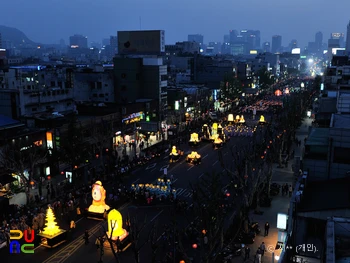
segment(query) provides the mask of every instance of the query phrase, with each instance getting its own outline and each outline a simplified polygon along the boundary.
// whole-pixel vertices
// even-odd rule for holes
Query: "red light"
[[[197,244],[193,244],[192,247],[193,249],[197,249],[198,245],[197,247]]]
[[[107,152],[110,150],[107,148],[106,151]]]
[[[64,171],[61,171],[61,175],[64,175]]]
[[[50,174],[49,176],[48,174],[47,179],[50,180],[51,178]]]
[[[100,155],[96,154],[96,158],[99,158],[99,156]]]
[[[75,164],[74,169],[77,169],[79,167],[76,165]]]
[[[229,197],[230,195],[230,193],[226,193],[226,196]]]

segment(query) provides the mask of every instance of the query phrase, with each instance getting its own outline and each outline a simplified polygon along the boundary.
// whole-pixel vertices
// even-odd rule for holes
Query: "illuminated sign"
[[[138,113],[133,113],[127,117],[122,120],[122,123],[126,123],[127,124],[140,121],[141,120],[144,118],[144,113],[142,112],[136,112]]]
[[[179,110],[180,104],[179,106],[179,101],[175,101],[175,110]]]
[[[291,54],[300,54],[301,53],[301,49],[299,48],[293,48],[291,52]]]
[[[9,246],[10,255],[11,254],[20,254],[18,253],[33,254],[34,252],[34,243],[35,235],[34,230],[24,230],[24,234],[21,230],[10,230],[10,240],[14,240],[15,241],[10,241]],[[25,243],[21,245],[18,240],[22,239],[23,235],[26,243]],[[30,234],[30,237],[27,236]]]
[[[278,213],[277,216],[277,228],[282,230],[286,230],[287,228],[287,224],[288,216],[286,214]]]
[[[36,140],[33,144],[37,146],[39,146],[43,145],[43,141],[41,140],[37,141]]]
[[[258,54],[257,50],[250,50],[250,54]]]

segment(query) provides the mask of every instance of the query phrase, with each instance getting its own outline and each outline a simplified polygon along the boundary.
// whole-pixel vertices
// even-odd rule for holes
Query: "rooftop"
[[[350,128],[350,115],[337,114],[333,114],[331,123],[331,127],[336,128]]]
[[[18,121],[3,115],[0,115],[0,127],[1,129],[8,128],[15,126],[22,126],[22,124]]]
[[[328,146],[329,142],[329,128],[312,128],[308,137],[306,141],[306,145],[313,146]]]
[[[305,188],[302,200],[300,204],[299,210],[300,212],[315,211],[329,210],[342,209],[350,208],[350,193],[349,189],[350,181],[350,176],[345,178],[335,179],[331,180],[314,182],[309,182]]]
[[[337,98],[331,97],[321,97],[319,101],[319,106],[318,113],[324,113],[335,112],[337,111],[336,106],[337,102]]]

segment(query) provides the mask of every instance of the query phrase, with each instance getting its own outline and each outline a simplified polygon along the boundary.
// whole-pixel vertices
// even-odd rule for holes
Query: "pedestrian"
[[[256,256],[255,256],[258,262],[259,263],[261,263],[261,258],[262,256],[260,248],[259,247],[256,253]]]
[[[244,259],[245,261],[249,259],[250,257],[250,250],[249,246],[245,246],[245,258]]]
[[[265,225],[265,231],[264,236],[268,236],[270,226],[268,222],[266,222]]]
[[[262,242],[260,246],[261,255],[264,256],[265,250],[266,252],[266,247],[264,242]]]
[[[88,245],[89,243],[89,233],[87,229],[86,228],[84,235],[85,245]]]
[[[122,244],[120,239],[118,235],[116,242],[117,250],[118,253],[122,251],[121,246]]]
[[[292,195],[293,190],[292,185],[289,185],[289,197],[293,196]]]

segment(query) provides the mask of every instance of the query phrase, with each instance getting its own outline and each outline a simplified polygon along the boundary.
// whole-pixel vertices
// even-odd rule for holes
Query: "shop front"
[[[113,138],[113,143],[114,147],[125,145],[125,146],[130,143],[133,143],[138,140],[138,131],[139,127],[138,123],[143,120],[145,119],[145,115],[142,111],[140,112],[132,113],[132,114],[125,116],[122,120],[122,130],[120,131],[116,131]]]

